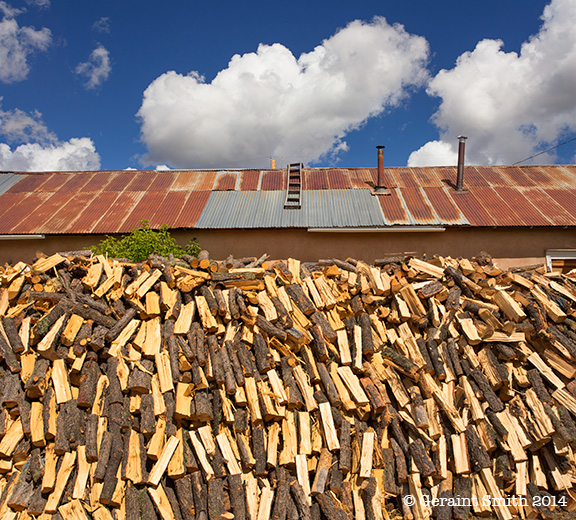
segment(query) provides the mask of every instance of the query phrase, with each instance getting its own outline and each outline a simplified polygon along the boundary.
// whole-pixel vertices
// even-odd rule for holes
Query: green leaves
[[[196,256],[201,249],[195,238],[191,241],[183,248],[179,245],[171,234],[167,225],[163,225],[161,229],[157,230],[151,229],[148,220],[142,220],[139,224],[139,228],[131,230],[130,234],[120,238],[108,236],[97,245],[90,248],[94,254],[101,254],[106,255],[111,258],[125,258],[131,261],[136,262],[142,261],[148,258],[152,254],[157,254],[164,257],[168,257],[171,253],[176,257],[180,257],[184,254]]]

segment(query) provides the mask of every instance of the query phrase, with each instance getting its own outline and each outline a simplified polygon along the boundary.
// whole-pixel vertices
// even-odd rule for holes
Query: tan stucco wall
[[[222,259],[232,253],[235,257],[258,256],[268,252],[274,259],[292,257],[307,261],[330,257],[344,258],[349,257],[370,261],[392,255],[410,253],[420,256],[424,254],[471,258],[482,251],[487,251],[495,258],[500,260],[501,267],[530,264],[544,261],[545,249],[576,249],[576,228],[561,228],[535,229],[523,228],[511,229],[487,228],[447,229],[443,232],[415,233],[387,232],[374,233],[356,232],[352,233],[310,232],[300,229],[264,230],[198,230],[173,232],[178,241],[183,244],[193,237],[197,238],[203,248],[209,250],[213,258]],[[38,249],[49,255],[57,251],[78,250],[98,242],[103,236],[73,235],[48,236],[43,240],[0,240],[0,263],[32,260]]]

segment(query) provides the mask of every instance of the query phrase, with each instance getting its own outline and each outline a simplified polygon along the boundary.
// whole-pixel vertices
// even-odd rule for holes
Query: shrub
[[[141,220],[138,228],[131,230],[130,234],[119,238],[108,236],[97,245],[90,248],[93,253],[106,255],[110,258],[125,258],[131,261],[136,262],[142,261],[146,259],[152,254],[157,254],[167,258],[171,253],[176,257],[180,257],[184,254],[196,256],[201,248],[194,237],[183,249],[170,233],[168,225],[163,225],[161,229],[157,230],[151,229],[148,220]]]

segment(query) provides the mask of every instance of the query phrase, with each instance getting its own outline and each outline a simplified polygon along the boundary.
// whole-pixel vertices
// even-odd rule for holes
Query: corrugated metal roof
[[[332,227],[340,228],[351,227],[366,227],[385,226],[386,222],[378,204],[377,198],[372,196],[369,190],[308,190],[302,194],[302,206],[301,210],[283,209],[285,192],[280,190],[266,190],[268,191],[232,192],[213,191],[195,227],[209,229],[289,227],[305,228]]]
[[[0,175],[0,196],[13,186],[25,176],[22,175],[10,173]]]
[[[377,178],[377,168],[304,168],[303,173],[302,210],[283,210],[287,170],[135,171],[12,173],[0,173],[0,234],[121,233],[138,226],[140,220],[147,219],[154,228],[166,224],[173,228],[342,227],[415,226],[576,226],[576,165],[553,166],[469,166],[465,167],[464,192],[455,192],[456,167],[418,168],[384,168],[384,181],[390,195],[373,197],[369,190]]]

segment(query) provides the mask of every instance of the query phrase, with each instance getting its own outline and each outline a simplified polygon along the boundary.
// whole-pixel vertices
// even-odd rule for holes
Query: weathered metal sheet
[[[438,218],[438,222],[444,225],[470,225],[469,221],[464,216],[448,193],[451,188],[439,187],[428,187],[423,189]]]
[[[30,207],[27,215],[18,222],[18,227],[19,233],[26,234],[33,234],[38,232],[38,226],[45,230],[47,229],[46,222],[58,212],[72,197],[67,193],[65,197],[58,193],[49,193],[50,196],[45,199],[43,203],[34,207]],[[76,208],[76,213],[78,213],[78,208]]]
[[[68,197],[65,201],[61,201],[61,204],[57,210],[41,224],[38,231],[36,222],[30,222],[30,226],[28,230],[22,230],[23,233],[36,233],[40,231],[45,234],[60,234],[70,232],[75,233],[75,225],[81,214],[78,208],[83,208],[91,202],[93,195],[89,193],[81,193]]]
[[[495,222],[479,200],[473,195],[471,191],[461,191],[463,192],[452,191],[452,199],[465,217],[468,220],[472,226],[494,226]]]
[[[410,222],[400,194],[401,190],[397,189],[390,189],[390,195],[378,196],[377,199],[383,213],[385,221],[387,225],[408,225]]]
[[[188,193],[178,191],[166,193],[166,196],[155,212],[153,217],[151,217],[149,223],[152,228],[159,228],[164,225],[168,225],[168,227],[172,227],[172,223],[176,221],[182,210],[183,205],[187,198]]]
[[[167,194],[166,192],[146,192],[125,219],[120,230],[122,233],[139,227],[142,220],[153,220],[156,213],[161,206]]]
[[[576,189],[549,189],[545,191],[551,197],[576,219]],[[576,220],[575,220],[572,225],[576,225]]]
[[[64,194],[68,195],[76,193],[82,190],[85,185],[89,182],[95,173],[89,172],[91,173],[86,173],[68,174],[68,181],[57,190],[59,194]]]
[[[411,224],[426,225],[433,225],[441,223],[431,206],[425,192],[420,188],[417,187],[413,188],[406,188],[401,191],[407,211],[411,217]]]
[[[134,191],[138,192],[147,191],[152,183],[154,179],[157,172],[151,171],[142,171],[135,174],[131,182],[127,185],[126,190],[129,191]]]
[[[101,219],[93,226],[91,232],[96,234],[124,232],[131,230],[125,228],[123,224],[127,217],[132,212],[134,208],[141,199],[145,192],[139,191],[126,191],[121,193],[108,210],[104,210],[105,212]]]
[[[2,173],[0,176],[0,196],[11,188],[17,183],[25,178],[25,175],[10,173]]]
[[[32,192],[38,189],[41,189],[42,184],[48,180],[50,176],[49,174],[39,174],[33,175],[27,174],[22,176],[20,180],[7,190],[8,193],[25,193]]]
[[[481,201],[483,207],[490,215],[494,220],[497,226],[518,226],[522,225],[522,219],[510,205],[502,198],[498,195],[494,189],[477,187],[474,191],[475,198]]]
[[[220,172],[217,178],[216,183],[214,190],[223,191],[235,190],[237,178],[238,176],[236,172]]]
[[[137,226],[142,219],[149,219],[154,227],[165,223],[174,228],[207,227],[367,227],[381,225],[576,226],[576,166],[476,167],[466,166],[463,192],[454,191],[456,168],[384,168],[384,184],[391,191],[389,196],[371,196],[367,184],[376,182],[377,168],[328,168],[303,170],[302,210],[284,210],[286,173],[285,169],[267,170],[192,171],[143,171],[10,173],[0,174],[0,233],[104,233],[125,232]]]
[[[212,192],[208,191],[196,191],[188,194],[188,198],[183,204],[180,213],[176,219],[170,226],[174,228],[191,228],[195,227],[198,220],[203,211]]]
[[[493,189],[507,205],[514,209],[514,211],[519,217],[520,225],[539,226],[543,226],[554,225],[551,221],[543,216],[540,212],[524,195],[523,190],[519,190],[511,187],[494,187]]]
[[[522,191],[523,196],[535,207],[539,209],[551,223],[552,225],[561,226],[573,226],[575,221],[574,217],[565,209],[547,194],[546,190],[542,190],[538,188],[527,188]]]
[[[106,191],[99,194],[87,205],[85,207],[72,227],[73,228],[66,231],[69,233],[91,233],[92,231],[102,219],[107,210],[113,206],[121,193],[114,191]]]
[[[63,174],[57,175],[59,174],[51,174],[41,186],[41,192],[55,192],[59,190],[65,183],[72,179],[72,175]]]
[[[19,223],[27,216],[28,216],[32,208],[40,207],[46,199],[50,197],[53,193],[32,193],[24,197],[20,194],[16,196],[8,210],[1,216],[0,223],[0,234],[21,234],[18,228]],[[3,200],[6,195],[5,193],[0,200]]]
[[[240,187],[239,189],[242,191],[253,191],[258,189],[261,173],[259,170],[246,170],[248,171],[241,172]]]
[[[265,191],[276,190],[281,190],[286,188],[286,170],[272,170],[263,172],[262,176],[261,187],[260,189]]]
[[[133,181],[136,175],[136,171],[129,171],[125,172],[111,173],[111,178],[109,183],[106,187],[106,191],[120,192],[125,190],[129,184]]]

